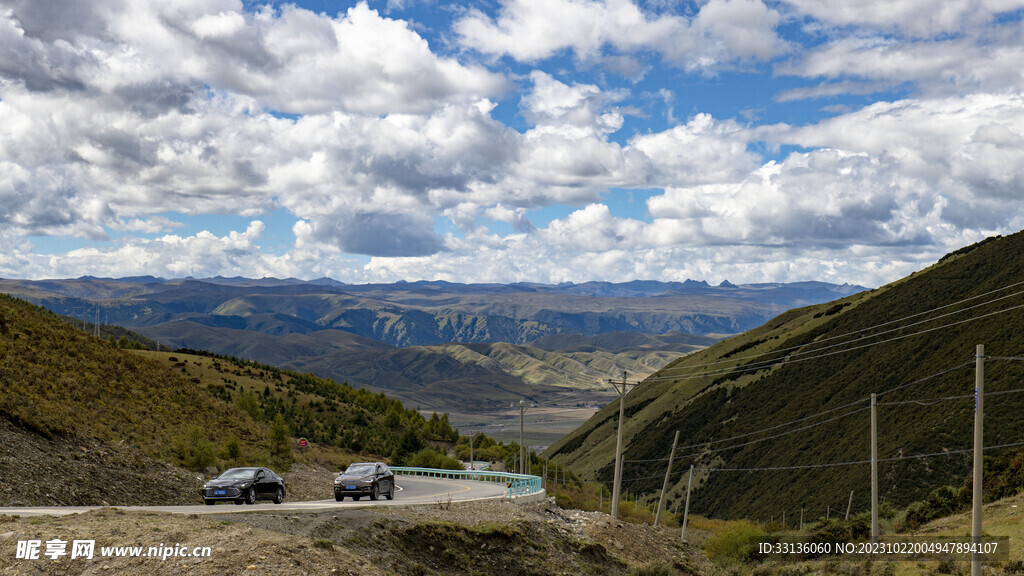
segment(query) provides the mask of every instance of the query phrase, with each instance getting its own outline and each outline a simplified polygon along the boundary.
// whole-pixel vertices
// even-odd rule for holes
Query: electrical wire
[[[642,382],[683,381],[699,377],[732,374],[730,373],[756,371],[764,368],[810,360],[863,349],[904,339],[967,323],[1023,308],[1024,305],[1018,305],[993,312],[891,338],[807,357],[796,357],[802,354],[812,354],[890,333],[926,323],[964,311],[959,311],[898,328],[863,337],[847,342],[842,342],[801,352],[788,356],[726,368],[673,376],[650,376]],[[1024,293],[1018,293],[972,307],[967,310],[986,305],[996,301]],[[759,357],[791,350],[792,348],[770,352],[753,357]],[[683,366],[678,369],[698,368],[702,366]],[[798,348],[805,348],[815,343],[809,343]],[[713,363],[732,363],[730,360]]]
[[[948,308],[1019,286],[1024,285],[1024,281],[1021,281],[974,296],[928,310],[906,316],[850,332],[824,338],[814,343],[819,343],[847,337],[907,320]],[[800,349],[808,345],[801,345],[748,356],[740,357],[687,367],[688,368],[697,368],[732,362],[739,360],[755,359],[770,354]],[[975,308],[1024,293],[1018,292],[1008,296],[1004,296],[993,300],[945,315],[922,321],[927,322],[946,316]]]
[[[859,400],[780,424],[741,434],[727,438],[680,446],[676,448],[681,450],[733,441],[758,434],[782,428],[841,410],[861,403],[870,401],[870,397],[866,397]],[[876,397],[921,383],[971,365],[974,362],[967,362],[913,381],[896,386],[876,394]],[[624,462],[652,462],[668,460],[668,456],[659,458],[647,459],[624,460]]]

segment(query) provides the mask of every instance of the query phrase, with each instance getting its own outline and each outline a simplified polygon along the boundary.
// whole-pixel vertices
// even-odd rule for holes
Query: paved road
[[[262,501],[253,505],[236,505],[231,503],[208,506],[202,504],[183,506],[116,506],[121,509],[185,514],[238,513],[262,511],[266,512],[307,511],[365,507],[428,504],[451,501],[456,502],[494,499],[504,497],[507,489],[504,484],[498,483],[405,476],[397,476],[396,481],[397,490],[394,500],[388,501],[382,497],[377,501],[361,500],[357,502],[347,498],[342,502],[331,500],[292,502],[287,501],[279,505]],[[0,514],[27,516],[44,515],[62,515],[78,513],[102,508],[98,506],[56,506],[48,507],[0,508]]]

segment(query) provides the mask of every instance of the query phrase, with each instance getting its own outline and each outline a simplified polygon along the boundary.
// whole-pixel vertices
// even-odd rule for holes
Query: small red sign
[[[306,438],[300,438],[298,441],[298,446],[301,448],[306,448],[308,444],[308,442]]]

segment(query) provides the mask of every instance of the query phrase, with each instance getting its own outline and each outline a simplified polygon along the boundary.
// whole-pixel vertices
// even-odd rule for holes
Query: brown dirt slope
[[[22,429],[0,419],[0,470],[3,474],[0,484],[0,506],[87,505],[127,504],[140,505],[197,504],[200,482],[197,475],[154,459],[127,443],[109,444],[91,439],[56,436],[48,438]]]
[[[104,509],[74,516],[15,519],[0,517],[0,574],[131,574],[144,572],[150,576],[245,574],[276,575],[488,575],[519,576],[631,574],[685,575],[710,574],[716,570],[698,550],[679,542],[677,530],[620,523],[603,514],[563,510],[546,503],[527,505],[494,502],[456,505],[287,514],[261,513],[179,516]],[[208,558],[119,558],[18,560],[15,556],[18,539],[95,539],[98,554],[100,546],[209,546],[212,552]]]

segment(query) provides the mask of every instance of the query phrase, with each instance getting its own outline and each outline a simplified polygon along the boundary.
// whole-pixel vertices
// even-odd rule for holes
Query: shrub
[[[836,519],[830,519],[821,522],[817,525],[813,527],[806,540],[809,542],[848,542],[852,541],[853,537],[852,531],[849,523]]]
[[[178,443],[177,451],[184,467],[196,471],[200,471],[213,464],[215,459],[213,446],[202,429],[197,426],[189,426]]]
[[[432,468],[454,470],[463,470],[464,466],[459,460],[440,453],[431,448],[425,448],[408,457],[404,464],[411,467]]]
[[[730,524],[721,531],[709,539],[705,545],[705,551],[711,559],[719,562],[726,561],[745,562],[751,558],[757,542],[764,539],[766,533],[757,525],[748,521],[737,521]]]
[[[967,487],[956,488],[952,486],[942,486],[932,491],[925,500],[911,503],[907,508],[902,519],[897,524],[897,531],[907,531],[914,530],[932,520],[954,514],[967,508],[970,504],[971,492]]]

